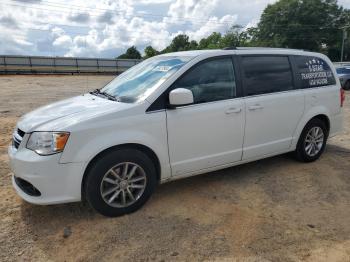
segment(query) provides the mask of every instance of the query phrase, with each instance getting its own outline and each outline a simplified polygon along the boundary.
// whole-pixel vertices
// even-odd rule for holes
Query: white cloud
[[[240,24],[244,27],[256,25],[262,11],[268,3],[272,3],[277,0],[237,0],[233,1],[221,0],[95,0],[88,1],[84,0],[74,0],[48,1],[32,0],[28,1],[20,0],[15,3],[5,2],[0,2],[0,53],[5,54],[89,56],[115,57],[132,45],[136,45],[141,52],[146,45],[151,45],[159,50],[164,49],[175,35],[185,32],[192,39],[198,40],[209,35],[214,31],[224,33],[235,23]],[[340,0],[339,3],[350,9],[350,0]]]
[[[203,22],[205,18],[206,18],[210,15],[217,4],[219,0],[197,0],[199,1],[191,0],[178,0],[171,4],[169,8],[168,14],[171,21],[176,21],[181,22],[185,19],[190,19],[194,22]]]
[[[99,49],[98,44],[100,41],[98,36],[98,32],[94,29],[90,30],[88,35],[82,36],[78,36],[74,37],[72,44],[72,46],[69,50],[65,55],[66,56],[81,56],[85,57],[98,56],[99,52]]]
[[[18,38],[14,38],[13,41],[17,44],[21,46],[26,47],[33,46],[33,43],[30,42],[24,39]]]
[[[89,21],[90,20],[90,16],[89,13],[85,12],[81,12],[83,13],[74,13],[69,16],[68,19],[70,21],[81,23],[85,23]]]
[[[138,3],[141,4],[147,5],[148,4],[163,4],[172,2],[172,0],[139,0]]]
[[[51,29],[51,35],[55,38],[62,36],[66,35],[65,34],[65,32],[62,28],[58,27],[55,27]]]
[[[187,34],[193,39],[197,41],[209,35],[213,32],[226,32],[237,19],[237,15],[234,16],[230,15],[226,15],[220,19],[216,17],[211,17],[207,22],[207,23],[200,27],[198,30],[194,31],[186,31],[186,35]]]
[[[71,37],[67,35],[62,35],[64,36],[60,36],[53,41],[53,46],[60,47],[65,49],[69,49],[72,45],[73,42]]]

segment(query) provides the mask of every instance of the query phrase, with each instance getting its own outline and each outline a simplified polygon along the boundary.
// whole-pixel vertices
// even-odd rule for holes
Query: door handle
[[[225,113],[228,114],[239,113],[243,110],[240,108],[229,108]]]
[[[262,109],[263,109],[263,106],[262,106],[258,104],[250,106],[247,108],[251,111]]]

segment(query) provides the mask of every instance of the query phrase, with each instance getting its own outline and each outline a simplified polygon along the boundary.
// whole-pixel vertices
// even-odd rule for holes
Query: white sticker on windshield
[[[158,66],[153,69],[154,71],[167,72],[171,69],[171,66]]]

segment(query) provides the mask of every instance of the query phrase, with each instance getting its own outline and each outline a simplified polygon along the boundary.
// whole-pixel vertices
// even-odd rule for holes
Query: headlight
[[[31,133],[26,146],[28,149],[32,150],[38,154],[41,155],[48,155],[57,153],[62,152],[67,142],[69,137],[69,133],[67,132],[35,132]]]

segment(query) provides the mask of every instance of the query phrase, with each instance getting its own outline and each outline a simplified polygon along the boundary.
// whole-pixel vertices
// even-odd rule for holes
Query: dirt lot
[[[8,165],[7,147],[10,142],[12,131],[19,116],[28,111],[44,104],[100,87],[112,78],[105,76],[1,76],[0,84],[0,261],[18,260],[23,261],[164,261],[195,261],[199,260],[222,261],[350,261],[350,106],[349,100],[345,108],[346,122],[345,134],[330,140],[325,153],[319,161],[309,164],[301,164],[284,155],[220,171],[161,185],[146,206],[134,214],[112,219],[100,216],[86,206],[80,203],[52,206],[36,206],[25,203],[15,194],[10,182],[11,172]]]

